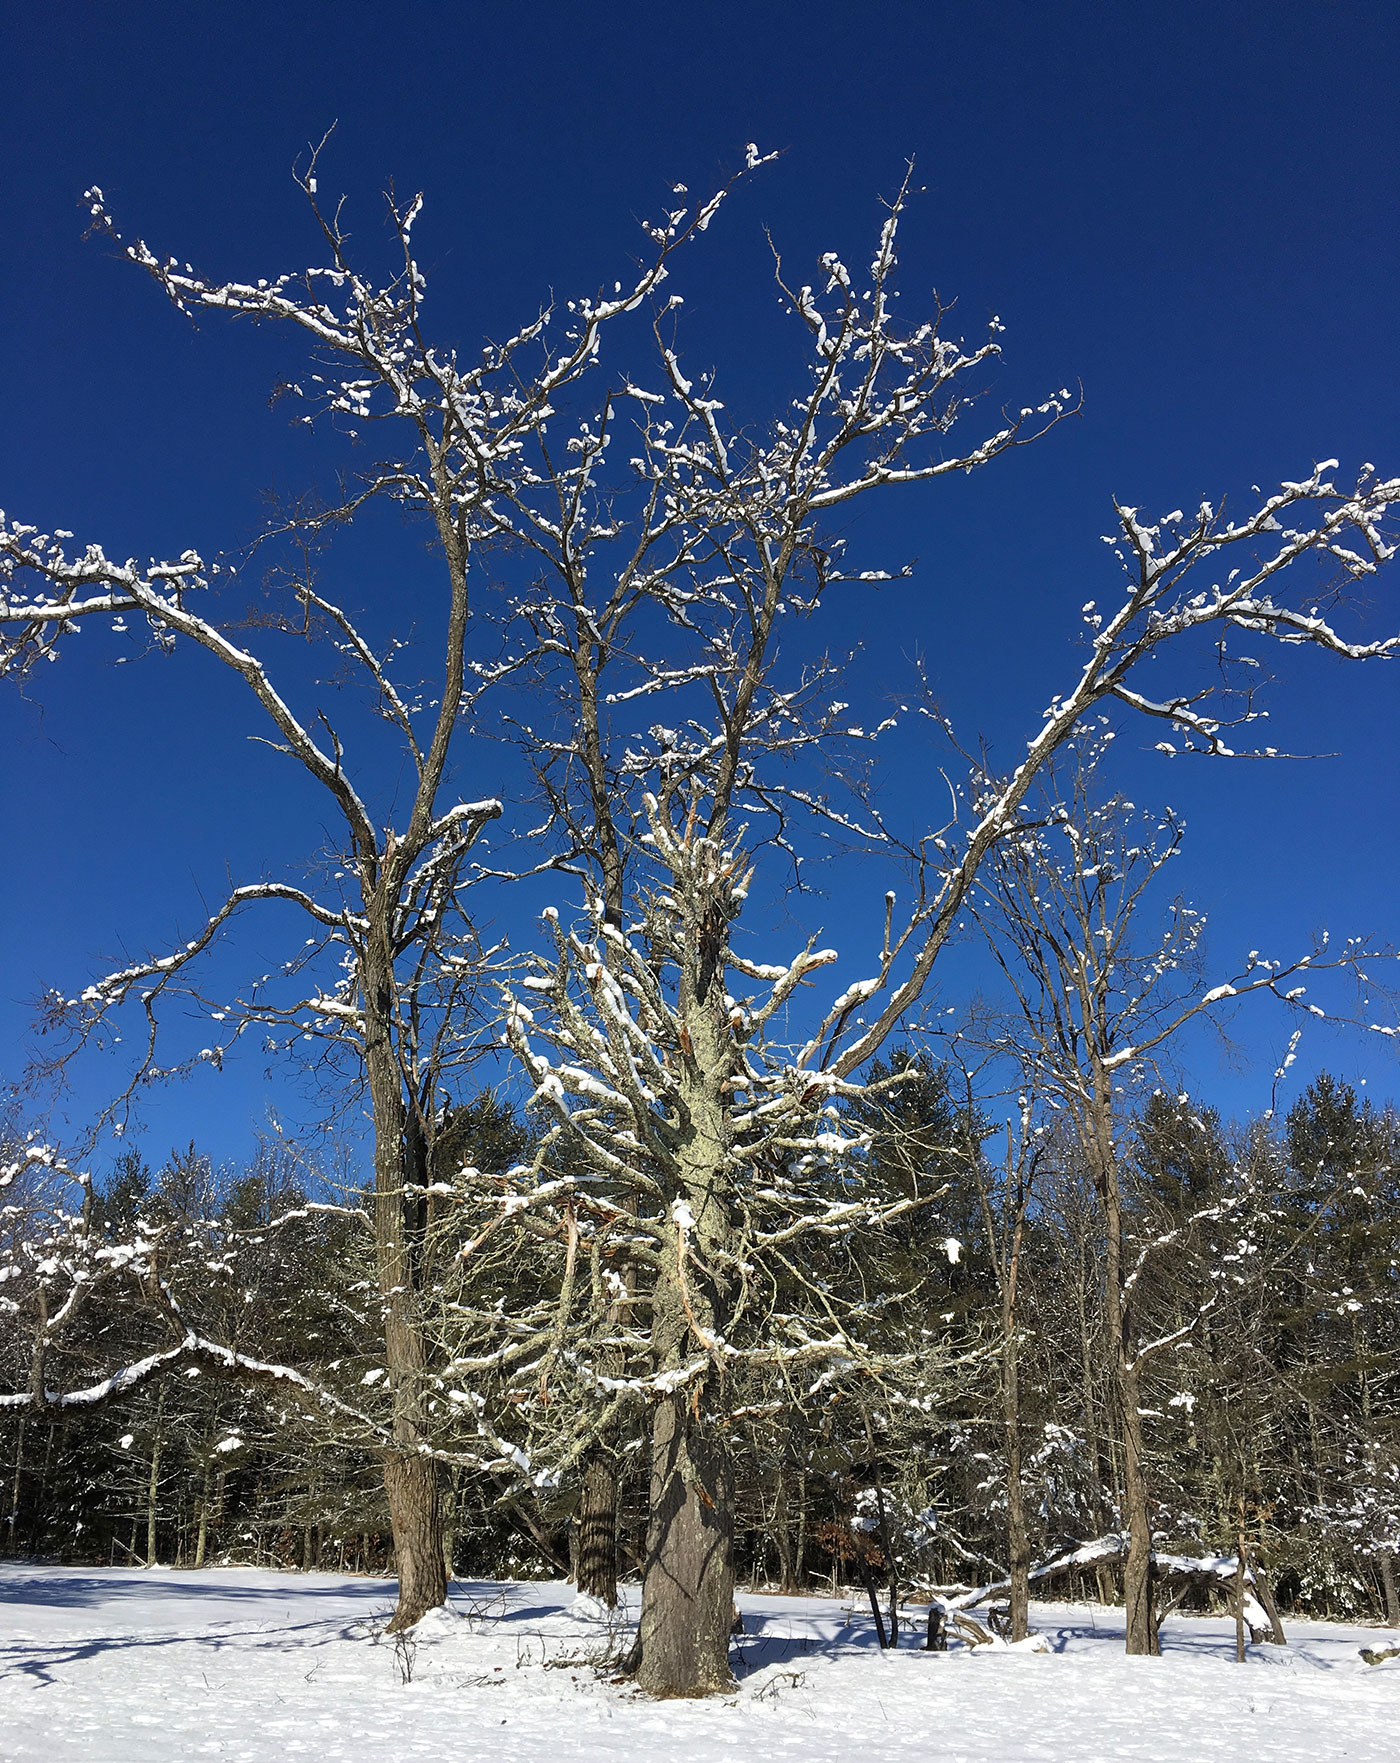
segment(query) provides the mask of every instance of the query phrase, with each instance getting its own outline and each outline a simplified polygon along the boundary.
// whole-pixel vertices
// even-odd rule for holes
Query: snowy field
[[[251,1763],[403,1763],[410,1758],[456,1763],[568,1763],[572,1759],[846,1763],[917,1757],[931,1763],[1103,1763],[1112,1758],[1188,1763],[1240,1758],[1255,1763],[1393,1763],[1400,1754],[1400,1660],[1373,1669],[1359,1661],[1357,1647],[1379,1641],[1377,1631],[1318,1624],[1291,1624],[1289,1649],[1253,1648],[1243,1667],[1233,1661],[1233,1624],[1218,1620],[1169,1620],[1162,1660],[1125,1659],[1118,1613],[1091,1606],[1037,1605],[1032,1616],[1051,1653],[876,1651],[868,1612],[832,1599],[740,1598],[749,1635],[735,1646],[740,1680],[734,1695],[704,1703],[652,1704],[589,1667],[608,1645],[603,1624],[569,1612],[571,1588],[547,1584],[454,1585],[455,1620],[431,1617],[412,1652],[377,1637],[393,1601],[389,1581],[251,1571],[153,1572],[0,1564],[0,1755],[6,1763],[172,1763],[210,1758]]]

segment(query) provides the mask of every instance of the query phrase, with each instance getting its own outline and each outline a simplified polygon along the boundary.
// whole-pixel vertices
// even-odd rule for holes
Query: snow
[[[1234,1663],[1231,1619],[1169,1618],[1161,1660],[1124,1658],[1121,1611],[1037,1603],[1032,1618],[1051,1650],[926,1654],[915,1647],[879,1654],[864,1601],[740,1595],[747,1634],[735,1641],[736,1691],[705,1702],[653,1703],[589,1664],[615,1642],[606,1614],[562,1584],[455,1582],[450,1615],[434,1614],[401,1646],[378,1634],[394,1602],[391,1581],[229,1569],[161,1572],[0,1562],[0,1750],[9,1763],[199,1763],[284,1763],[302,1757],[324,1763],[501,1763],[646,1763],[670,1755],[701,1763],[741,1756],[823,1763],[933,1757],[967,1763],[1202,1763],[1248,1756],[1274,1763],[1380,1763],[1393,1757],[1400,1661],[1367,1667],[1357,1649],[1388,1640],[1375,1629],[1290,1623],[1290,1647],[1253,1646],[1243,1667]]]

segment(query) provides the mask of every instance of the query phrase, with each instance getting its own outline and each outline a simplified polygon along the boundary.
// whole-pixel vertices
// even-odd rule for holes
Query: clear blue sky
[[[720,362],[730,396],[762,413],[779,394],[765,327],[765,223],[796,262],[831,247],[858,259],[910,153],[924,189],[906,232],[904,287],[954,294],[970,335],[996,311],[1008,327],[995,396],[1018,404],[1082,379],[1085,417],[977,479],[887,502],[854,535],[880,561],[920,558],[918,583],[831,633],[868,644],[854,684],[874,693],[918,646],[967,740],[985,732],[1008,759],[1072,666],[1078,606],[1113,589],[1104,546],[1112,496],[1159,511],[1303,472],[1317,456],[1400,469],[1396,415],[1400,14],[1391,4],[922,4],[448,5],[129,3],[5,9],[0,337],[0,507],[136,556],[238,545],[255,530],[263,488],[295,489],[315,474],[315,456],[267,394],[297,357],[271,333],[182,321],[84,229],[78,194],[98,182],[126,228],[216,274],[265,276],[309,262],[314,247],[289,165],[335,119],[326,177],[350,193],[366,238],[387,180],[428,194],[420,241],[439,330],[467,347],[520,321],[548,291],[588,291],[621,270],[673,181],[706,187],[754,140],[785,154],[744,189],[684,272],[693,349]],[[308,845],[305,802],[274,768],[248,760],[235,698],[194,657],[168,668],[98,666],[95,653],[47,670],[34,705],[0,697],[7,861],[0,869],[0,1076],[22,1064],[28,1001],[46,984],[74,991],[108,958],[186,934],[228,876],[286,872]],[[1185,811],[1189,849],[1176,880],[1212,918],[1211,955],[1225,969],[1244,947],[1294,953],[1318,927],[1397,938],[1397,670],[1354,673],[1292,655],[1273,691],[1277,745],[1333,756],[1267,766],[1125,761],[1137,799]],[[270,1094],[256,1061],[151,1098],[146,1142],[153,1157],[193,1133],[217,1156],[240,1155]],[[1318,1034],[1299,1068],[1327,1063],[1394,1095],[1394,1051]],[[1231,1071],[1201,1048],[1194,1082],[1228,1109],[1260,1105],[1268,1073]],[[857,922],[857,877],[810,913],[831,931]],[[1243,1035],[1266,1068],[1287,1027],[1263,1015]],[[1376,592],[1394,629],[1400,579]],[[954,1002],[971,969],[954,961],[946,985]],[[1125,733],[1123,747],[1151,748],[1157,728]]]

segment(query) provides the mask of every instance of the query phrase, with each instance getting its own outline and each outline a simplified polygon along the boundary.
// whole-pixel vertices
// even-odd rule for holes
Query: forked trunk
[[[728,1688],[732,1682],[728,1657],[734,1607],[733,1515],[732,1470],[722,1441],[697,1415],[685,1391],[664,1396],[657,1405],[654,1426],[649,1530],[640,1633],[641,1659],[636,1680],[644,1691],[659,1697],[698,1697]]]

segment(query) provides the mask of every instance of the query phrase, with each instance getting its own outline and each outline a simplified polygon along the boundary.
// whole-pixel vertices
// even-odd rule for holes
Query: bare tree
[[[415,796],[397,825],[385,831],[351,782],[344,746],[325,717],[294,714],[261,659],[210,614],[211,578],[195,554],[141,569],[11,522],[0,528],[0,624],[11,669],[52,653],[82,619],[141,614],[161,641],[192,641],[245,680],[282,749],[326,792],[345,828],[344,891],[267,883],[235,891],[191,945],[101,980],[79,1002],[88,1025],[130,997],[150,1018],[232,916],[254,901],[283,901],[311,920],[316,948],[345,968],[299,993],[239,998],[229,1020],[324,1036],[348,1047],[366,1081],[374,1118],[377,1251],[393,1409],[386,1473],[401,1573],[400,1627],[443,1595],[431,1379],[425,1327],[436,1198],[425,1179],[445,1051],[454,1046],[474,954],[464,896],[471,847],[499,806],[486,792],[443,809],[456,731],[529,662],[563,695],[552,727],[515,719],[548,804],[546,857],[496,864],[496,874],[548,865],[581,878],[583,926],[557,930],[533,1028],[521,987],[508,1002],[507,1036],[555,1126],[500,1205],[561,1245],[563,1290],[577,1286],[584,1218],[617,1231],[651,1317],[641,1394],[652,1406],[653,1477],[640,1680],[655,1693],[694,1694],[726,1682],[733,1520],[724,1369],[736,1324],[756,1314],[749,1269],[804,1239],[879,1221],[883,1200],[840,1201],[833,1171],[858,1153],[831,1113],[863,1090],[857,1076],[916,1007],[988,857],[1023,829],[1036,776],[1089,714],[1116,702],[1166,721],[1192,746],[1221,754],[1251,704],[1213,701],[1192,681],[1191,637],[1203,637],[1212,667],[1241,630],[1364,660],[1394,654],[1400,639],[1353,640],[1316,611],[1313,561],[1344,576],[1367,576],[1390,552],[1381,527],[1400,490],[1370,473],[1339,490],[1323,466],[1234,519],[1211,505],[1152,524],[1120,506],[1117,545],[1128,583],[1109,614],[1086,610],[1091,650],[1068,690],[1051,703],[1009,778],[978,781],[969,825],[920,803],[913,908],[899,921],[888,898],[869,977],[841,991],[810,1033],[783,1025],[799,989],[828,958],[811,944],[783,965],[754,964],[734,942],[753,853],[769,844],[795,861],[815,828],[893,848],[876,813],[829,783],[871,736],[831,699],[832,670],[797,642],[798,624],[835,590],[864,595],[887,571],[849,569],[831,523],[869,493],[977,469],[1046,430],[1075,405],[1067,393],[1005,418],[965,448],[948,441],[998,343],[968,347],[941,334],[945,312],[901,326],[891,305],[903,192],[891,204],[866,275],[823,257],[819,292],[778,270],[778,289],[809,343],[810,373],[798,396],[762,434],[727,426],[715,379],[683,369],[670,301],[655,308],[656,385],[629,374],[566,414],[610,322],[656,295],[678,245],[709,225],[717,203],[675,209],[655,230],[651,264],[613,297],[574,304],[561,349],[550,350],[544,315],[467,370],[423,340],[421,275],[410,251],[418,204],[392,211],[403,270],[378,288],[351,265],[337,218],[322,216],[325,267],[267,284],[211,283],[137,245],[127,251],[183,309],[215,308],[294,324],[332,366],[318,405],[354,425],[398,424],[410,439],[332,512],[296,524],[314,535],[382,496],[425,519],[444,572],[441,658],[427,711],[398,682],[392,653],[303,575],[292,598],[295,617],[339,645],[408,757]],[[470,665],[468,573],[482,546],[534,560],[538,573],[514,603],[529,639]],[[861,1338],[811,1290],[821,1331],[752,1340],[756,1364],[860,1356]],[[1169,639],[1181,654],[1179,684],[1148,696],[1139,673]],[[607,469],[625,407],[634,449],[627,471]],[[544,1309],[503,1349],[527,1362]],[[596,1184],[548,1168],[566,1149]]]
[[[1246,1194],[1216,1196],[1195,1216],[1143,1236],[1125,1181],[1121,1128],[1125,1090],[1155,1074],[1154,1057],[1191,1021],[1227,1001],[1263,993],[1321,1016],[1321,1006],[1302,1003],[1307,986],[1293,983],[1319,971],[1354,968],[1371,953],[1352,943],[1335,956],[1323,941],[1307,955],[1286,964],[1253,953],[1232,981],[1209,989],[1190,983],[1205,926],[1203,917],[1178,900],[1155,940],[1146,940],[1143,923],[1147,892],[1180,848],[1184,828],[1171,814],[1139,816],[1120,798],[1101,799],[1094,780],[1107,743],[1086,731],[1075,765],[1045,775],[1040,823],[1004,841],[980,877],[972,908],[984,928],[1015,1003],[1013,1013],[984,1037],[1011,1055],[1046,1101],[1067,1121],[1092,1180],[1102,1216],[1104,1297],[1129,1544],[1125,1559],[1128,1652],[1158,1651],[1152,1584],[1152,1509],[1144,1439],[1142,1383],[1149,1361],[1186,1340],[1220,1295],[1209,1291],[1179,1325],[1147,1339],[1144,1288],[1157,1255],[1184,1242],[1193,1226],[1218,1221],[1243,1205]]]
[[[891,207],[863,292],[837,257],[823,258],[824,293],[778,281],[812,341],[811,384],[764,438],[724,429],[714,376],[688,377],[670,335],[657,328],[664,376],[660,389],[627,388],[641,408],[628,518],[623,493],[601,484],[612,405],[584,421],[570,440],[575,463],[550,467],[547,514],[515,505],[508,536],[548,565],[559,590],[530,613],[538,648],[565,681],[562,727],[536,744],[538,772],[562,846],[550,863],[584,877],[588,953],[561,954],[560,987],[573,959],[602,987],[633,872],[643,934],[676,963],[675,1052],[626,1027],[610,992],[597,993],[608,1026],[569,1025],[548,1072],[516,1013],[511,1036],[542,1096],[571,1117],[601,1080],[608,1110],[673,1106],[699,1162],[674,1161],[653,1184],[651,1225],[679,1203],[702,1234],[702,1265],[724,1265],[731,1254],[732,1177],[746,1161],[734,1148],[752,1025],[769,1021],[770,1004],[730,1008],[726,972],[750,973],[733,942],[747,851],[768,843],[797,858],[812,825],[885,839],[877,814],[842,811],[803,766],[866,734],[817,696],[822,669],[794,670],[776,642],[781,621],[882,574],[849,569],[824,524],[830,512],[882,487],[976,468],[1041,432],[1071,407],[1065,394],[1021,415],[966,451],[927,455],[966,407],[960,384],[989,354],[944,341],[936,320],[906,330],[895,326],[889,305],[903,195]],[[1284,595],[1288,571],[1305,560],[1364,576],[1391,554],[1380,525],[1400,491],[1367,471],[1353,491],[1338,491],[1327,466],[1230,519],[1211,505],[1152,524],[1120,506],[1117,550],[1129,580],[1111,613],[1085,609],[1092,650],[1075,683],[1052,703],[1013,775],[981,782],[968,828],[930,826],[916,854],[916,906],[899,925],[890,900],[874,973],[837,997],[795,1059],[787,1110],[800,1084],[812,1110],[840,1093],[917,1005],[985,860],[1022,827],[1036,775],[1091,713],[1115,702],[1166,720],[1190,748],[1224,756],[1231,728],[1254,718],[1250,696],[1218,702],[1193,685],[1149,699],[1136,680],[1163,644],[1205,634],[1223,656],[1235,631],[1306,642],[1359,661],[1395,653],[1396,639],[1356,642]],[[652,1565],[643,1607],[641,1681],[660,1693],[689,1693],[723,1681],[726,1483],[721,1468],[699,1470],[702,1403],[693,1391],[682,1448],[680,1403],[669,1395],[656,1406]],[[655,1368],[678,1370],[681,1342],[708,1356],[716,1323],[680,1301],[687,1251],[668,1246],[651,1271]],[[666,1138],[641,1112],[602,1161],[626,1185]],[[785,996],[817,964],[811,950],[777,973]],[[625,1077],[633,1041],[653,1047],[650,1078]],[[600,571],[593,551],[620,538],[621,564]],[[1227,566],[1232,554],[1241,564],[1202,592],[1190,577]],[[653,720],[641,729],[619,717],[632,704]],[[646,995],[659,1032],[661,1002]],[[801,1138],[800,1109],[786,1129]]]
[[[237,886],[184,946],[108,973],[56,1011],[88,1037],[128,1002],[146,1019],[145,1057],[113,1114],[155,1068],[160,1006],[185,990],[222,1026],[198,1058],[215,1063],[254,1025],[290,1050],[304,1039],[337,1050],[367,1092],[373,1139],[375,1236],[386,1360],[393,1394],[392,1436],[382,1454],[401,1589],[394,1627],[410,1625],[445,1596],[437,1461],[432,1457],[427,1352],[421,1318],[432,1202],[427,1170],[445,1063],[458,1047],[478,953],[464,895],[473,844],[502,807],[487,791],[459,800],[455,756],[504,668],[492,626],[473,655],[472,547],[495,527],[492,505],[527,468],[523,451],[556,400],[593,365],[602,330],[654,293],[677,246],[708,225],[720,198],[649,228],[652,256],[624,291],[572,304],[569,335],[554,349],[547,309],[471,366],[428,338],[423,327],[424,280],[411,246],[422,199],[388,209],[400,266],[387,282],[373,281],[350,258],[340,210],[321,208],[315,153],[299,180],[323,239],[324,261],[300,274],[253,282],[213,282],[138,242],[120,248],[185,313],[213,311],[290,325],[304,337],[319,368],[301,390],[310,414],[386,439],[386,449],[336,506],[283,519],[280,536],[312,546],[374,501],[389,501],[427,526],[440,573],[430,682],[421,690],[406,678],[389,606],[364,617],[320,590],[310,569],[296,574],[264,644],[249,642],[227,574],[189,550],[171,562],[112,561],[96,543],[70,556],[66,535],[7,520],[0,527],[0,668],[22,676],[85,623],[143,621],[157,650],[189,643],[242,680],[261,738],[289,758],[320,791],[345,843],[328,874],[307,851],[303,878]],[[404,762],[411,784],[406,805],[385,825],[369,791],[381,754],[368,756],[358,782],[343,737],[320,704],[292,708],[307,687],[276,643],[277,626],[320,641],[341,660]],[[234,998],[206,998],[196,983],[197,961],[249,907],[289,906],[309,936],[294,939],[280,987],[260,981]],[[120,244],[100,190],[88,192],[94,228]],[[289,677],[279,686],[269,656],[280,656]]]

